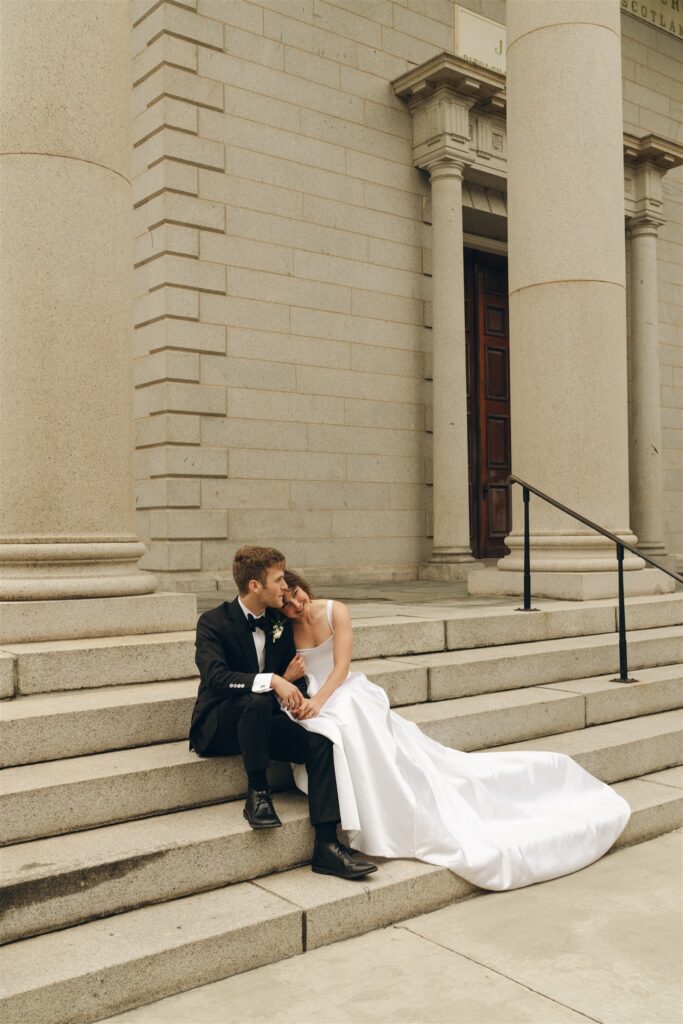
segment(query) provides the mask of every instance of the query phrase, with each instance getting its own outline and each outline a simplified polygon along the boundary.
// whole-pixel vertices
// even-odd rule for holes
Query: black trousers
[[[333,757],[333,743],[325,737],[307,730],[293,721],[282,712],[273,692],[259,693],[249,691],[235,701],[225,701],[217,706],[218,730],[206,749],[196,751],[202,756],[224,756],[241,753],[247,772],[266,770],[270,759],[307,765],[310,819],[313,825],[340,821],[340,817]]]

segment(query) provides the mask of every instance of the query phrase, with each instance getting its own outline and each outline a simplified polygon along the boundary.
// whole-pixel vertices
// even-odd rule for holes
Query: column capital
[[[446,153],[437,155],[421,164],[421,168],[429,172],[431,181],[438,179],[449,178],[454,178],[460,181],[463,180],[465,167],[468,166],[468,162],[464,160],[450,155]]]
[[[633,235],[636,223],[651,224],[650,230],[664,223],[662,180],[668,170],[683,165],[683,146],[675,142],[652,134],[639,138],[625,132],[623,137],[626,205],[626,211],[628,226]],[[641,228],[640,233],[646,233],[648,228]]]
[[[392,84],[396,95],[407,101],[413,117],[413,159],[417,167],[428,170],[444,161],[458,161],[463,165],[472,163],[476,158],[470,112],[474,108],[484,114],[501,115],[505,108],[505,77],[497,72],[477,67],[451,54],[442,53],[396,79]],[[500,138],[495,140],[496,151],[503,150],[504,127],[497,129]]]
[[[653,134],[639,137],[625,132],[623,136],[624,160],[626,164],[637,165],[647,163],[658,170],[661,176],[670,170],[683,164],[683,145],[669,139]]]
[[[633,237],[651,236],[657,237],[659,229],[665,222],[665,218],[662,216],[653,212],[643,211],[628,219],[627,222],[627,230],[629,237]]]

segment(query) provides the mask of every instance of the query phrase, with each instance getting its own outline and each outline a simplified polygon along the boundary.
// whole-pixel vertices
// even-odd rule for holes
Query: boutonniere
[[[275,642],[280,639],[284,631],[284,627],[283,622],[279,621],[274,624],[271,634],[273,642]]]

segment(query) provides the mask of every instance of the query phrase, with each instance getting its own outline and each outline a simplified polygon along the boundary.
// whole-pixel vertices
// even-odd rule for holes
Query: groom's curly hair
[[[234,554],[232,570],[234,579],[241,595],[249,591],[249,581],[253,579],[265,585],[267,576],[267,570],[273,566],[285,566],[285,556],[277,549],[252,545],[240,547]]]

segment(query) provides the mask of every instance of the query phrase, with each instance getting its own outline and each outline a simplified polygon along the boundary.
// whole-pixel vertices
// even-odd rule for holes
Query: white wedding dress
[[[360,673],[352,672],[325,703],[319,715],[299,724],[332,740],[342,828],[349,833],[350,846],[370,856],[417,859],[448,868],[479,887],[492,890],[507,890],[574,872],[599,858],[610,848],[631,817],[628,803],[609,787],[589,774],[568,756],[550,752],[517,752],[465,753],[444,746],[426,736],[417,725],[391,711],[386,693]],[[333,668],[333,636],[321,645],[298,651],[305,659],[311,697],[318,691]],[[307,793],[306,766],[293,764],[296,786]],[[331,624],[332,603],[328,601],[327,614]]]

